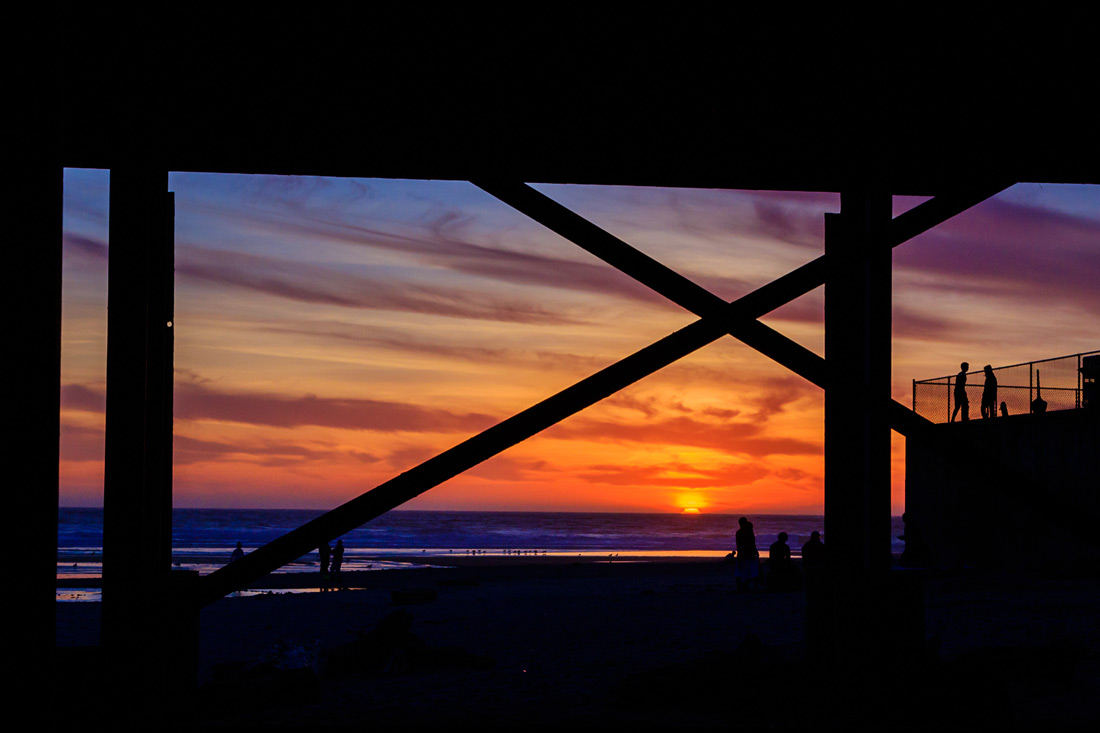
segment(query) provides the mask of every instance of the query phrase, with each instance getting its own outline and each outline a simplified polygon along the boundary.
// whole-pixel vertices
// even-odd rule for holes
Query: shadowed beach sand
[[[460,724],[587,727],[594,725],[744,727],[842,726],[864,720],[888,721],[895,728],[1077,724],[1098,719],[1093,701],[1100,692],[1100,583],[1095,578],[957,574],[927,579],[926,631],[930,661],[915,680],[902,669],[874,670],[872,690],[830,685],[803,661],[805,599],[802,593],[733,592],[732,569],[723,562],[562,562],[540,557],[449,557],[459,567],[363,573],[345,580],[363,589],[328,593],[286,593],[224,598],[202,611],[199,712],[205,726],[342,724],[375,727],[434,726]],[[58,643],[94,615],[94,604],[61,604]],[[298,671],[255,677],[256,663],[277,648]],[[307,579],[299,574],[286,579],[297,584]]]

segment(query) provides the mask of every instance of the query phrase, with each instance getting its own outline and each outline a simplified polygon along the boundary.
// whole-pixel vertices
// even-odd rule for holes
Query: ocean
[[[389,561],[386,556],[433,555],[464,553],[499,555],[516,553],[634,556],[668,555],[722,557],[733,549],[738,514],[683,514],[558,512],[402,511],[392,511],[344,535],[344,570],[375,570],[417,566]],[[173,565],[207,574],[226,564],[237,541],[248,552],[324,513],[316,510],[259,509],[174,509],[173,514]],[[98,578],[102,570],[102,508],[60,508],[58,532],[58,578]],[[762,557],[781,531],[789,533],[789,544],[796,557],[813,530],[819,531],[827,544],[822,515],[751,515]],[[317,558],[315,551],[282,568],[282,573],[316,570]],[[895,538],[903,532],[900,517],[894,517],[891,533],[894,553],[900,553],[904,545]],[[67,595],[88,600],[88,595],[58,593],[60,599]]]

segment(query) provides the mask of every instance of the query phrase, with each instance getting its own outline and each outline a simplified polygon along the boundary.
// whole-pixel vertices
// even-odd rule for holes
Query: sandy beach
[[[845,726],[864,720],[889,721],[891,727],[915,729],[946,722],[950,727],[995,724],[1005,728],[1097,721],[1094,701],[1100,693],[1100,583],[1096,578],[957,573],[929,577],[925,583],[928,660],[917,682],[902,669],[874,670],[873,690],[826,686],[804,659],[805,597],[803,593],[734,592],[731,567],[720,561],[670,562],[580,562],[538,557],[446,558],[449,567],[362,573],[344,578],[351,591],[280,593],[222,599],[202,611],[198,709],[203,727],[255,725],[348,725],[390,728],[472,724],[495,728],[517,726],[751,727]],[[93,637],[97,604],[60,604],[59,645]],[[283,576],[286,585],[310,584],[308,575]]]

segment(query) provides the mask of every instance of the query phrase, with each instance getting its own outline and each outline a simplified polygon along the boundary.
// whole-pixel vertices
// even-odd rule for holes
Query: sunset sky
[[[174,173],[169,188],[176,193],[175,504],[181,507],[333,507],[696,319],[686,312],[468,183]],[[661,512],[822,513],[823,394],[819,389],[728,337],[418,498],[404,508]],[[893,388],[895,399],[911,405],[911,381],[954,373],[965,358],[974,369],[1100,349],[1100,191],[1094,187],[1020,184],[894,251]],[[835,194],[536,185],[540,191],[727,299],[733,299],[821,254],[824,214],[840,208]],[[69,169],[66,173],[62,367],[61,504],[92,507],[102,503],[109,173]],[[823,355],[822,288],[763,319],[783,333]],[[894,439],[894,512],[903,507],[903,440]],[[895,199],[896,212],[918,202]]]

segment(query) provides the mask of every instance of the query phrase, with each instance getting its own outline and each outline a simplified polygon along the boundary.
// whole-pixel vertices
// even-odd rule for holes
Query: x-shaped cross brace
[[[825,255],[730,303],[724,300],[524,184],[474,180],[474,184],[693,313],[700,319],[531,407],[399,475],[201,579],[198,602],[202,606],[240,588],[407,501],[727,334],[735,337],[818,386],[825,387],[825,360],[759,321],[760,317],[825,283]],[[1008,183],[994,183],[935,197],[891,220],[883,246],[895,247],[1012,185]],[[932,423],[891,399],[890,427],[908,436]]]

